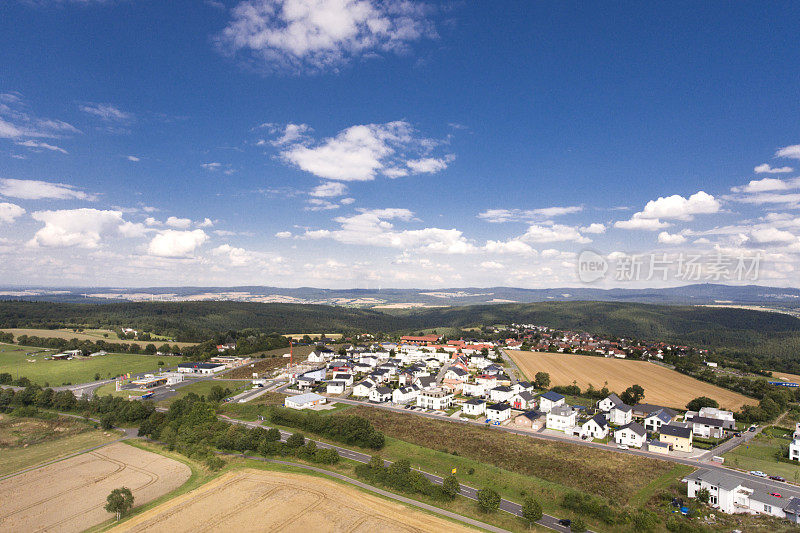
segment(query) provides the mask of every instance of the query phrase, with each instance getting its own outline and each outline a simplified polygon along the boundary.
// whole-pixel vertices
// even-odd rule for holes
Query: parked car
[[[753,432],[757,431],[756,430],[756,426],[751,426],[748,430],[748,431]]]
[[[765,478],[768,477],[767,474],[761,471],[753,470],[755,471],[750,471],[749,473],[754,476],[761,477]]]
[[[625,444],[619,444],[617,447],[622,450],[628,450],[629,448],[629,446]]]
[[[769,494],[775,497],[780,498],[781,498],[781,494],[776,492],[772,492]]]
[[[786,482],[786,479],[781,476],[775,475],[774,476],[770,476],[768,477],[772,480],[783,482]]]
[[[569,519],[561,519],[558,521],[559,525],[566,527],[570,527],[571,525],[571,520]]]

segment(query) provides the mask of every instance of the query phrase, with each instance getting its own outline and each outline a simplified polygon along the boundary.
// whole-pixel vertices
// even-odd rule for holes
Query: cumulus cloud
[[[630,220],[616,221],[613,226],[620,229],[635,230],[642,230],[653,231],[664,228],[669,226],[670,224],[657,219],[647,218],[642,215],[642,213],[635,213]]]
[[[79,106],[80,110],[86,113],[110,122],[126,122],[131,120],[135,117],[131,113],[125,112],[121,110],[117,107],[111,104],[103,103],[87,103]]]
[[[175,258],[185,258],[192,257],[195,251],[208,240],[208,236],[203,230],[199,229],[191,231],[182,231],[169,229],[159,232],[150,242],[148,248],[148,254],[156,257]]]
[[[687,240],[685,236],[680,234],[671,234],[663,230],[658,236],[658,242],[662,244],[673,245],[682,244],[686,242]]]
[[[580,212],[583,210],[583,206],[555,206],[553,207],[541,208],[529,210],[515,209],[490,209],[480,213],[477,217],[492,223],[517,222],[526,222],[538,220]]]
[[[537,243],[564,242],[571,241],[584,244],[592,241],[584,236],[574,227],[560,224],[554,224],[550,226],[546,226],[534,224],[529,227],[525,234],[518,238],[524,242]]]
[[[783,180],[776,178],[764,178],[759,180],[751,180],[747,185],[732,187],[732,192],[743,193],[756,193],[776,191],[786,190],[800,186],[800,180],[796,179],[792,180]]]
[[[271,124],[268,127],[272,133],[279,133],[279,136],[275,140],[270,143],[274,146],[280,146],[295,143],[309,139],[308,135],[312,130],[310,126],[306,124],[295,124],[289,123],[284,126],[282,130],[276,126]]]
[[[601,223],[592,223],[587,226],[581,227],[580,229],[583,233],[596,234],[600,234],[605,233],[606,229],[607,229],[605,225]]]
[[[129,161],[134,162],[139,162],[141,159],[138,157],[131,155],[129,155],[125,158]]]
[[[798,237],[787,231],[774,228],[759,228],[751,230],[750,234],[750,241],[761,244],[762,243],[793,243],[798,241]]]
[[[660,197],[656,200],[649,201],[641,212],[637,212],[628,220],[615,222],[614,227],[622,229],[639,230],[658,230],[670,225],[661,219],[688,221],[693,220],[695,215],[706,214],[713,214],[719,212],[721,208],[720,202],[713,196],[703,191],[700,191],[686,198],[679,195],[674,195],[666,197]]]
[[[338,182],[326,182],[315,187],[309,194],[314,197],[326,198],[331,197],[336,197],[344,195],[347,191],[347,187],[345,184]]]
[[[796,159],[800,159],[800,144],[796,145],[792,145],[784,147],[778,150],[775,155],[778,157]]]
[[[785,173],[789,173],[793,171],[792,167],[785,166],[781,167],[771,167],[769,164],[765,163],[755,167],[754,170],[755,173],[765,173],[772,174]]]
[[[292,233],[288,231],[280,231],[275,234],[275,237],[282,239],[287,239],[292,237]]]
[[[168,226],[177,229],[187,229],[191,224],[191,220],[187,218],[180,218],[173,216],[167,218],[165,224]]]
[[[200,222],[198,222],[198,226],[202,228],[211,227],[214,225],[214,221],[206,217]]]
[[[36,180],[25,180],[5,178],[0,180],[0,195],[27,200],[56,199],[70,199],[93,200],[95,199],[94,195],[91,195],[77,189],[74,186],[62,183],[54,183]]]
[[[485,261],[480,263],[480,268],[487,270],[501,270],[505,268],[505,265],[499,262],[493,261]]]
[[[123,223],[122,212],[114,210],[101,210],[86,208],[81,209],[46,211],[39,211],[32,214],[34,219],[45,224],[43,228],[39,229],[28,244],[32,246],[51,247],[66,247],[97,248],[100,244],[102,235],[118,230]]]
[[[323,179],[342,181],[372,181],[379,175],[394,178],[412,174],[439,172],[445,168],[454,156],[432,157],[427,155],[437,141],[416,136],[410,123],[403,121],[395,121],[383,124],[369,124],[352,126],[331,137],[315,143],[306,139],[286,144],[278,155],[284,162]]]
[[[15,219],[21,216],[25,213],[25,209],[17,205],[10,203],[0,203],[0,222],[8,223],[12,223]]]
[[[309,205],[305,207],[305,210],[310,211],[321,211],[332,210],[340,208],[340,204],[334,203],[328,200],[323,199],[319,198],[311,198],[307,200]]]
[[[223,244],[211,250],[212,257],[213,256],[225,259],[232,267],[276,267],[284,262],[283,258],[262,252],[252,251],[239,247],[235,247],[228,244]]]
[[[216,40],[221,51],[233,56],[241,56],[267,70],[288,70],[296,73],[335,70],[358,57],[367,57],[384,52],[405,52],[411,42],[436,35],[433,26],[426,18],[426,6],[408,1],[386,2],[375,0],[246,0],[233,7],[231,20]]]
[[[487,252],[491,254],[506,254],[529,255],[536,255],[538,252],[528,244],[518,239],[510,239],[506,241],[502,241],[488,240],[483,248]]]

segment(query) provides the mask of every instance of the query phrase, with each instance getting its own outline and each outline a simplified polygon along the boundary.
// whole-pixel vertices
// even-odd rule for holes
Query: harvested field
[[[771,381],[786,381],[800,384],[800,376],[793,374],[786,373],[782,372],[777,372],[773,371]]]
[[[610,390],[620,393],[631,385],[638,384],[645,389],[645,402],[684,410],[689,401],[700,396],[705,396],[717,400],[722,408],[737,410],[744,404],[756,405],[758,401],[732,391],[706,383],[669,369],[649,362],[569,354],[513,351],[506,351],[530,380],[538,372],[542,371],[550,374],[551,386],[562,385],[572,385],[575,381],[583,390],[591,384],[599,390],[607,382]]]
[[[5,328],[0,331],[12,333],[15,339],[22,335],[33,336],[44,338],[58,338],[68,340],[77,339],[81,341],[87,340],[92,341],[102,340],[107,342],[124,343],[137,343],[143,346],[148,343],[152,343],[159,345],[166,342],[172,346],[177,345],[182,348],[195,345],[198,343],[184,342],[176,342],[164,339],[155,335],[149,341],[131,340],[129,339],[125,340],[118,337],[117,333],[112,330],[100,329],[89,329],[79,332],[67,328],[57,329],[17,328]]]
[[[104,508],[107,495],[115,488],[125,486],[131,489],[137,506],[152,500],[182,485],[191,475],[189,467],[177,461],[120,443],[112,445],[0,481],[0,531],[30,531],[53,530],[61,532],[79,532],[113,517]]]
[[[672,468],[673,464],[665,461],[585,447],[575,444],[549,441],[498,431],[492,428],[431,419],[364,406],[349,408],[347,413],[367,418],[378,430],[395,439],[469,459],[528,476],[532,476],[567,487],[579,488],[586,492],[602,496],[624,504],[629,497]],[[404,458],[415,460],[404,450]]]
[[[254,532],[278,530],[303,532],[312,531],[371,533],[375,531],[386,532],[445,532],[474,530],[388,500],[383,499],[336,482],[315,476],[258,470],[244,470],[228,473],[193,491],[173,499],[119,525],[110,531],[119,532],[167,531],[171,533],[202,531],[221,531]]]

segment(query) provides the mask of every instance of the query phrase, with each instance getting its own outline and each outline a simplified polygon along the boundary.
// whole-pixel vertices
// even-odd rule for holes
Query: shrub
[[[483,512],[494,512],[498,510],[501,498],[498,493],[491,489],[484,488],[478,491],[477,494],[478,507]]]
[[[206,459],[205,463],[208,468],[213,471],[217,471],[224,467],[226,463],[223,459],[215,455],[212,455]]]

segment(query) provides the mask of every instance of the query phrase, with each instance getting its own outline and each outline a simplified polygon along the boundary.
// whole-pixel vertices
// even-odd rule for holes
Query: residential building
[[[566,432],[572,430],[576,423],[577,412],[568,405],[562,404],[553,406],[547,413],[546,420],[546,427],[549,429],[553,429]]]
[[[668,455],[670,451],[670,444],[666,442],[662,442],[656,439],[654,439],[648,442],[648,451],[655,453],[663,454]]]
[[[413,386],[409,386],[407,387],[403,387],[396,389],[392,392],[392,402],[398,404],[407,403],[415,399],[420,390]]]
[[[713,438],[717,439],[724,437],[723,421],[721,420],[699,416],[695,416],[689,420],[694,435],[703,438]]]
[[[646,441],[646,430],[639,424],[635,422],[630,422],[614,432],[614,439],[616,443],[626,445],[632,447],[641,448]]]
[[[332,380],[327,382],[326,387],[326,392],[329,394],[340,394],[344,393],[344,392],[347,387],[347,385],[345,381],[336,380]]]
[[[421,389],[430,390],[434,389],[437,385],[435,376],[421,376],[416,378],[415,379],[414,384],[419,386]]]
[[[793,439],[789,446],[789,459],[797,461],[800,461],[800,423],[796,423],[796,428],[793,434]]]
[[[502,422],[509,419],[512,411],[510,406],[506,403],[497,403],[486,406],[486,415],[488,419],[494,422]]]
[[[511,406],[515,409],[522,410],[527,410],[534,409],[536,406],[535,396],[531,391],[524,390],[513,395],[510,399]]]
[[[543,412],[548,413],[556,406],[561,406],[565,405],[565,398],[563,395],[556,393],[552,391],[549,391],[539,396],[539,410]]]
[[[352,395],[358,397],[365,397],[369,396],[370,392],[376,385],[374,382],[368,379],[366,379],[354,385]]]
[[[456,381],[461,382],[466,382],[469,377],[469,372],[461,368],[457,367],[451,367],[446,371],[444,375],[444,379]]]
[[[416,399],[417,406],[427,409],[438,410],[445,410],[451,406],[453,398],[452,394],[442,389],[438,388],[439,389],[426,390],[420,391]]]
[[[486,401],[482,399],[478,398],[473,398],[468,400],[463,403],[462,410],[463,414],[473,416],[478,416],[484,414],[486,409]]]
[[[598,413],[582,425],[581,434],[583,436],[601,439],[605,438],[608,434],[609,430],[608,422],[603,414]]]
[[[369,394],[369,400],[373,402],[377,402],[381,403],[390,401],[392,397],[392,389],[388,387],[379,386],[371,390]]]
[[[326,397],[313,393],[306,393],[293,396],[287,396],[284,401],[285,407],[296,409],[305,409],[326,403]]]
[[[489,399],[494,402],[499,403],[508,401],[514,394],[513,390],[508,386],[502,385],[494,388],[489,391]]]
[[[796,522],[800,505],[800,499],[793,497],[779,497],[774,495],[763,485],[757,481],[744,479],[739,475],[716,469],[700,469],[685,477],[683,481],[687,482],[687,494],[689,498],[695,498],[701,489],[706,489],[709,494],[709,504],[723,512],[732,514],[737,513],[764,514],[781,518],[787,518]]]
[[[611,393],[609,396],[599,401],[597,404],[598,409],[604,412],[610,412],[612,408],[613,408],[619,405],[623,405],[624,403],[615,393]]]
[[[530,410],[518,415],[514,419],[515,426],[527,428],[534,430],[539,430],[546,424],[546,414],[535,410]]]
[[[614,406],[608,413],[608,421],[612,424],[620,426],[628,424],[632,421],[632,416],[633,410],[631,406],[622,403]]]
[[[462,391],[464,395],[469,396],[475,396],[480,397],[484,396],[486,392],[486,388],[484,384],[478,383],[464,383],[462,387]]]
[[[645,418],[644,423],[645,429],[651,432],[659,432],[661,427],[672,422],[673,418],[670,413],[663,409],[661,409],[652,413]]]
[[[659,441],[670,445],[673,451],[692,452],[692,432],[691,428],[669,424],[665,424],[660,427],[659,434]]]

